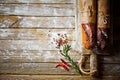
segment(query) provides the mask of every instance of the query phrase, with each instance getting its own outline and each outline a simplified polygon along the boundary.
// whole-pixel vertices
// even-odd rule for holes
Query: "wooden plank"
[[[66,75],[69,74],[73,74],[75,75],[79,73],[76,73],[74,69],[70,69],[70,71],[68,72],[64,70],[61,68],[55,68],[55,67],[57,63],[1,63],[0,66],[0,74],[23,74],[21,75],[27,74],[31,75],[42,74],[42,75],[46,74],[53,75],[53,74],[58,75],[62,74]],[[119,66],[120,64],[113,64],[115,65],[111,64],[100,64],[99,68],[100,68],[99,72],[101,72],[99,73],[105,76],[110,76],[108,75],[115,76],[120,76],[120,66]]]
[[[60,68],[56,68],[54,67],[58,64],[56,63],[1,63],[0,66],[0,74],[35,74],[33,75],[38,74],[76,74],[76,72],[72,69],[71,68],[70,72],[68,72]]]
[[[75,30],[73,29],[0,29],[0,40],[37,40],[35,39],[40,40],[51,40],[51,39],[56,37],[57,38],[59,34],[66,34],[69,41],[75,40],[74,36],[75,34]]]
[[[110,63],[115,64],[116,63],[120,63],[120,53],[119,51],[118,55],[114,55],[110,56],[112,55],[106,56],[99,56],[99,62],[106,63]]]
[[[99,61],[104,61],[104,63],[120,63],[120,44],[119,43],[120,41],[113,41],[114,45],[113,43],[112,49],[113,49],[110,53],[110,55],[106,56],[99,56]]]
[[[99,74],[105,75],[116,76],[120,76],[120,64],[99,64],[99,70],[103,70],[99,72],[101,73]]]
[[[32,50],[27,48],[27,47],[29,44],[27,45],[26,43],[25,47],[26,45],[26,49],[22,48],[21,47],[21,45],[25,43],[23,43],[19,45],[20,44],[18,44],[13,46],[11,47],[17,47],[17,45],[19,46],[18,47],[16,51],[14,48],[8,48],[13,44],[10,44],[10,46],[9,45],[5,45],[3,44],[7,44],[5,43],[2,44],[4,45],[0,47],[3,47],[5,48],[2,48],[0,51],[0,62],[41,62],[41,61],[45,62],[49,61],[47,62],[57,62],[60,57],[61,59],[61,57],[57,51],[56,51],[47,50],[47,49],[49,48],[45,49],[48,51],[38,49],[34,48],[32,48]],[[99,55],[98,58],[99,62],[102,63],[112,63],[110,64],[120,63],[120,57],[119,59],[120,55],[120,50],[116,50],[116,51],[112,53],[115,55],[108,55],[110,56],[103,55]],[[73,56],[73,60],[74,58],[77,62],[79,60],[81,56],[80,55],[79,56],[80,52],[74,52],[74,50],[70,52],[71,56]],[[55,49],[53,50],[58,50],[54,47],[56,46],[52,44],[50,45]],[[36,47],[36,44],[31,45],[33,44],[30,45],[34,46],[35,45]],[[9,47],[7,48],[5,47],[4,46],[7,46]],[[50,55],[47,57],[45,56]],[[25,46],[22,46],[23,47]]]
[[[44,50],[56,50],[56,47],[55,49],[56,44],[54,44],[54,40],[52,39],[51,41],[47,40],[0,40],[0,50],[41,50],[39,51]],[[72,49],[75,49],[76,46],[74,45],[76,45],[75,42],[76,41],[70,41],[69,43],[72,47]]]
[[[21,18],[14,16],[0,16],[0,27],[8,27],[12,26],[10,27],[17,25],[18,25],[19,21],[20,23]]]
[[[21,80],[119,80],[120,76],[103,76],[100,78],[92,78],[88,76],[72,75],[0,75],[0,79],[3,80],[18,80],[16,79]]]
[[[20,62],[24,62],[22,63],[29,62],[48,62],[46,63],[51,62],[60,62],[61,57],[63,59],[65,58],[58,52],[60,51],[55,50],[57,51],[20,51],[16,50],[18,51],[12,51],[8,50],[4,51],[6,50],[0,50],[0,63],[4,62],[4,63],[8,62],[7,63],[11,62],[12,63],[18,62],[16,63]],[[69,54],[73,60],[77,62],[80,58],[80,53],[79,53],[76,51],[70,51]]]
[[[55,50],[46,50],[48,51],[40,50],[9,50],[5,49],[7,50],[0,50],[0,62],[12,62],[10,63],[18,62],[25,62],[23,63],[28,62],[57,62],[61,61],[58,59],[63,58],[64,60],[64,57],[62,57],[57,49]],[[112,55],[106,56],[102,55],[98,56],[98,59],[99,63],[105,63],[114,64],[112,65],[116,64],[120,64],[120,57],[119,59],[120,55],[120,53],[119,51],[116,55]],[[81,57],[80,52],[73,50],[72,49],[69,53],[69,54],[72,58],[73,59],[76,61],[79,61]],[[88,64],[89,62],[89,58],[87,62]]]
[[[56,48],[55,52],[53,49],[52,51],[50,50],[51,51],[47,50],[48,51],[40,50],[13,50],[3,49],[5,50],[0,50],[0,62],[58,62],[60,58],[63,58],[59,53]],[[119,59],[120,55],[120,53],[119,51],[116,55],[112,55],[106,56],[102,55],[98,56],[99,63],[106,63],[115,64],[119,64],[120,62],[120,57]],[[70,50],[70,55],[75,61],[79,61],[79,60],[81,56],[80,54],[81,54],[80,52],[72,50],[71,52]],[[47,56],[48,55],[50,56]],[[89,64],[89,61],[88,62]]]
[[[13,16],[5,16],[1,15],[0,17],[0,26],[1,24],[0,28],[44,28],[45,29],[50,28],[54,29],[55,28],[76,28],[74,26],[75,24],[74,17],[27,17]],[[17,22],[13,24],[15,25],[11,25],[13,26],[10,25],[14,23],[12,23],[11,23],[11,19],[12,21],[13,22],[13,20],[10,18],[14,18],[12,17],[19,18],[19,21],[16,21],[18,22],[14,21],[14,22]],[[5,18],[1,18],[2,16]]]
[[[74,5],[72,4],[0,4],[0,14],[7,15],[17,15],[32,16],[74,16]]]
[[[0,0],[0,3],[74,3],[75,0]]]

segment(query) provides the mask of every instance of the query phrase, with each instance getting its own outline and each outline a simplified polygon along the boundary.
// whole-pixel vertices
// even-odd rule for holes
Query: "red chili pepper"
[[[73,67],[65,61],[66,60],[60,59],[62,62],[63,63],[69,67]]]
[[[67,41],[65,39],[63,42],[62,40],[62,45],[66,45],[67,43]]]
[[[55,66],[57,67],[55,68],[60,67],[64,68],[64,70],[69,71],[69,70],[65,64],[64,63],[60,63]]]

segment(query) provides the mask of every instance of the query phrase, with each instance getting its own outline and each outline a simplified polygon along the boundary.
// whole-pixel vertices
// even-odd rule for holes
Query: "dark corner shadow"
[[[113,47],[114,55],[115,55],[119,52],[120,54],[120,0],[111,0],[110,6],[111,8],[110,7],[111,11],[110,9],[111,17],[111,22],[112,30],[113,32],[112,31],[113,35],[113,44],[112,49]]]

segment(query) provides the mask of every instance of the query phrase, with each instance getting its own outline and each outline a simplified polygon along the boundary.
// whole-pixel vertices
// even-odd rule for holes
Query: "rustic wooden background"
[[[111,0],[111,20],[113,28],[113,36],[114,38],[113,51],[111,55],[100,55],[98,56],[99,62],[100,77],[96,78],[90,78],[89,76],[85,75],[81,76],[78,74],[73,70],[71,70],[68,72],[60,68],[55,68],[55,66],[59,61],[60,58],[62,58],[56,49],[53,42],[53,38],[59,34],[67,34],[69,42],[72,46],[71,54],[70,54],[76,62],[80,59],[80,54],[77,50],[76,52],[77,41],[79,42],[75,36],[73,36],[77,34],[76,31],[79,22],[78,17],[79,19],[79,10],[76,14],[76,9],[80,9],[79,8],[76,4],[78,4],[78,0],[0,0],[0,80],[53,80],[94,80],[119,80],[120,76],[120,47],[119,43],[120,37],[120,15],[119,17],[120,11],[119,9],[120,5],[120,1],[118,0]]]

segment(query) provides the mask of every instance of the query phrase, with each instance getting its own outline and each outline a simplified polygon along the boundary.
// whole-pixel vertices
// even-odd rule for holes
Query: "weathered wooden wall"
[[[77,12],[78,14],[76,14],[77,9],[79,9],[78,4],[79,6],[78,0],[0,0],[0,75],[0,80],[53,80],[85,80],[90,80],[94,79],[85,75],[83,76],[78,75],[74,70],[70,70],[70,72],[67,72],[59,68],[55,68],[55,66],[59,61],[59,59],[63,56],[60,56],[53,43],[53,38],[54,38],[59,34],[67,34],[69,42],[72,46],[71,55],[76,62],[80,59],[80,54],[76,49],[77,44],[75,43],[79,42],[75,36],[77,33],[76,34],[77,27],[75,27],[81,25],[76,23],[81,21],[77,20],[78,18],[79,20],[79,11]],[[97,80],[119,80],[120,72],[120,61],[119,56],[120,58],[119,42],[120,38],[119,33],[120,35],[119,29],[120,31],[119,24],[120,18],[119,14],[120,12],[117,6],[120,6],[120,1],[116,0],[117,1],[112,1],[111,10],[113,26],[114,34],[114,39],[116,44],[113,46],[114,50],[112,54],[115,54],[110,56],[104,55],[99,55],[99,62],[100,76],[102,77],[97,78],[93,78]]]

